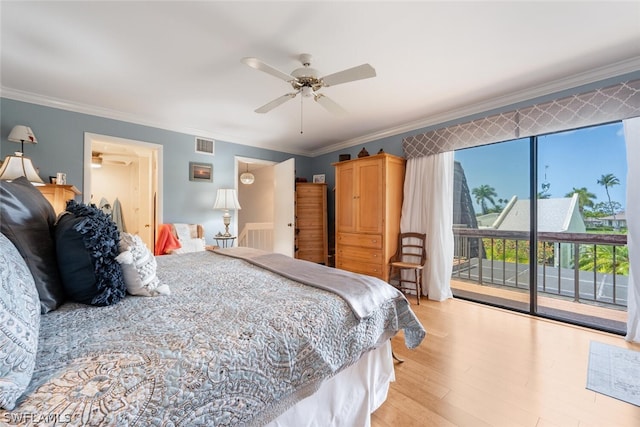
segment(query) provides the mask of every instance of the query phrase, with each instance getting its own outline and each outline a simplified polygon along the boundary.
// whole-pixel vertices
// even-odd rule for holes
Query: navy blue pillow
[[[91,305],[100,306],[115,304],[125,297],[126,289],[122,269],[120,265],[115,259],[119,253],[118,245],[119,241],[119,233],[115,224],[108,215],[94,205],[87,205],[70,200],[67,203],[67,212],[60,217],[55,227],[55,238],[58,263],[63,286],[69,300]]]

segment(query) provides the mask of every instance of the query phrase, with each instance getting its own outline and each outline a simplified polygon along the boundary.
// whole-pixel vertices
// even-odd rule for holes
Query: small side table
[[[233,246],[233,243],[236,238],[236,236],[227,236],[229,237],[221,236],[216,236],[212,237],[215,239],[217,245],[222,248],[231,247]]]

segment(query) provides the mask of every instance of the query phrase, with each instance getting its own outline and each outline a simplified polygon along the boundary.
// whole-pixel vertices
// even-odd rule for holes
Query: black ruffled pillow
[[[38,293],[43,314],[55,309],[64,302],[65,298],[63,287],[59,275],[53,233],[56,216],[52,206],[39,190],[34,187],[24,176],[10,181],[0,180],[0,230],[15,246],[25,261],[34,279]]]
[[[114,259],[118,256],[119,233],[115,224],[108,215],[94,205],[87,205],[70,200],[67,204],[67,212],[58,218],[55,228],[55,237],[58,262],[62,283],[68,298],[73,301],[96,306],[103,306],[115,304],[126,296],[126,288],[121,265]]]

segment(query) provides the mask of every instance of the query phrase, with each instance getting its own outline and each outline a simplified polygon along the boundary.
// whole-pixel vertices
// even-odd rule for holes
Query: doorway
[[[238,245],[282,253],[294,257],[294,230],[293,225],[295,221],[294,209],[295,189],[295,159],[290,159],[280,163],[258,159],[242,157],[236,157],[236,172],[239,204],[243,208],[238,211]],[[252,184],[243,184],[238,177],[245,172],[249,172],[255,176]]]
[[[117,207],[122,219],[123,230],[129,233],[139,235],[148,248],[153,251],[157,226],[162,220],[162,145],[104,135],[85,133],[84,144],[84,202],[94,204],[99,207],[108,204],[112,211]]]
[[[237,229],[238,236],[242,235],[243,231],[246,233],[248,224],[269,223],[273,223],[274,194],[273,185],[274,174],[273,167],[276,162],[252,158],[235,156],[238,194],[238,200],[242,209],[236,213],[238,218]],[[254,175],[254,181],[250,184],[243,184],[239,178],[241,173],[249,172]]]

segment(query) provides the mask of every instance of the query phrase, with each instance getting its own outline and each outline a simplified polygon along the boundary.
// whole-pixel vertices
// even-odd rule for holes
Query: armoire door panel
[[[347,232],[355,230],[356,197],[355,192],[354,170],[353,166],[345,165],[339,169],[337,179],[337,184],[346,191],[341,191],[336,194],[336,221],[339,232]]]
[[[363,161],[357,168],[358,180],[358,193],[357,197],[358,205],[357,204],[358,212],[356,216],[357,226],[357,231],[367,233],[380,233],[382,230],[384,210],[382,190],[383,188],[383,170],[382,163],[378,161],[370,162]]]

